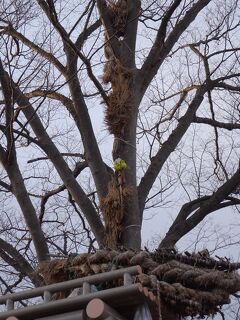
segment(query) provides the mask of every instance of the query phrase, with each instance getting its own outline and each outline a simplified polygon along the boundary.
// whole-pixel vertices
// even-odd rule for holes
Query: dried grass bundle
[[[129,199],[129,198],[133,192],[133,188],[129,187],[124,187],[120,190],[116,180],[113,178],[110,182],[108,186],[108,193],[106,197],[102,199],[100,205],[103,215],[105,223],[106,231],[106,236],[105,241],[107,246],[111,248],[116,248],[120,238],[122,229],[122,222],[124,211],[125,206]]]
[[[49,262],[45,262],[41,263],[39,267],[39,271],[43,276],[46,283],[49,284],[60,282],[68,280],[67,265],[67,259],[54,259]]]
[[[152,289],[152,290],[156,292],[157,288],[157,277],[152,275],[148,275],[143,273],[141,274],[136,277],[136,281],[141,283],[142,285]]]
[[[88,263],[83,263],[85,264],[82,264],[78,266],[73,266],[72,269],[69,265],[69,270],[73,272],[73,276],[74,278],[78,278],[93,274],[92,270],[89,265]]]
[[[113,59],[108,61],[105,65],[104,70],[103,81],[107,82],[111,82],[112,86],[112,90],[108,97],[107,108],[105,114],[105,119],[109,132],[114,135],[120,137],[124,128],[128,125],[129,115],[132,109],[131,94],[130,83],[131,85],[131,73],[125,68],[121,64],[117,59]]]
[[[182,272],[181,281],[184,285],[191,286],[192,288],[194,281],[194,279],[202,274],[202,272],[201,271],[197,269],[194,269],[190,268],[192,269],[186,270],[183,274]]]
[[[202,274],[202,275],[196,278],[196,284],[198,287],[211,289],[212,288],[216,288],[216,287],[221,289],[226,290],[230,293],[236,292],[236,290],[240,285],[240,281],[238,277],[233,277],[225,273],[218,271],[213,271],[206,274]]]
[[[111,83],[112,87],[112,92],[108,95],[107,107],[105,115],[105,119],[109,132],[119,137],[123,129],[126,125],[129,117],[129,113],[131,110],[131,92],[130,87],[132,74],[120,61],[114,54],[107,30],[105,30],[104,37],[105,37],[104,52],[107,60],[104,66],[102,79],[105,84]],[[126,26],[128,17],[128,5],[126,0],[119,1],[108,1],[108,10],[112,28],[113,28],[115,37],[120,37],[124,36]]]
[[[161,280],[162,280],[163,277],[166,272],[171,270],[171,268],[170,264],[166,263],[165,264],[159,265],[151,271],[151,274],[157,276],[158,279]]]
[[[133,265],[141,265],[145,260],[150,258],[150,254],[148,252],[144,251],[140,251],[139,253],[135,254],[132,258],[130,262]]]
[[[109,101],[105,114],[105,121],[109,131],[112,134],[116,137],[121,137],[123,132],[129,121],[129,116],[131,112],[131,102],[130,104],[128,100],[130,100],[129,95],[129,88],[125,90],[127,91],[113,91],[109,94],[108,99],[108,103]]]
[[[72,259],[72,263],[70,263],[74,266],[75,265],[80,265],[86,262],[88,257],[89,257],[89,254],[87,253],[83,253],[78,255]]]
[[[108,7],[110,19],[111,19],[112,25],[115,31],[115,33],[117,37],[124,36],[126,26],[128,15],[128,5],[127,0],[108,0]]]
[[[118,265],[120,265],[124,267],[124,266],[128,266],[130,265],[130,261],[135,254],[135,252],[130,250],[128,250],[128,251],[120,253],[119,256],[118,254],[114,260],[114,262]]]
[[[183,273],[182,269],[178,268],[174,268],[170,270],[165,272],[162,278],[162,280],[168,282],[168,283],[172,283],[179,282],[179,280],[180,280],[182,276],[182,271]]]
[[[155,269],[158,264],[154,261],[152,260],[150,255],[149,253],[145,251],[142,251],[136,255],[131,259],[130,263],[133,265],[140,265],[145,273],[145,271],[149,272],[154,269]]]
[[[93,255],[88,255],[88,263],[91,264],[99,264],[109,262],[109,257],[106,253],[106,250],[98,250],[97,252],[92,254]]]

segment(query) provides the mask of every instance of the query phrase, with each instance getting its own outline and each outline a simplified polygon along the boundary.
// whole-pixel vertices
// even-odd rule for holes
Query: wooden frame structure
[[[134,283],[134,277],[143,273],[140,266],[133,266],[126,268],[107,272],[54,284],[10,294],[5,295],[0,297],[0,304],[6,304],[6,311],[0,312],[0,320],[74,320],[97,319],[112,319],[121,320],[132,319],[137,306],[143,303],[147,303],[151,311],[153,319],[159,319],[159,300],[147,287],[143,287],[140,283]],[[43,297],[43,303],[17,309],[13,308],[16,302],[37,297]],[[81,288],[81,295],[71,296],[57,300],[52,300],[52,295],[56,293],[75,289]],[[112,281],[121,285],[104,289],[104,290],[92,292],[91,285],[96,285]]]

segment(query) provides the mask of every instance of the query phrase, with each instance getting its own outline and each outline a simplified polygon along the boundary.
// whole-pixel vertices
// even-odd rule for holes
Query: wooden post
[[[84,282],[82,287],[83,291],[83,295],[85,295],[91,292],[91,286],[88,282]]]
[[[46,290],[45,292],[44,290],[44,303],[50,302],[52,297],[52,296],[50,292]]]
[[[7,311],[9,311],[14,309],[14,301],[10,299],[7,299],[6,302],[6,307]]]
[[[130,285],[133,284],[133,280],[131,275],[129,273],[125,272],[123,276],[124,278],[124,286]]]

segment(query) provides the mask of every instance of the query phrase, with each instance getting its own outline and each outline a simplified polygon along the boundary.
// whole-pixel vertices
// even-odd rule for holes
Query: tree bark
[[[38,139],[40,145],[42,149],[47,155],[54,165],[58,173],[66,187],[71,194],[73,198],[81,209],[89,224],[99,244],[103,243],[104,232],[104,228],[100,218],[98,215],[91,202],[86,195],[81,187],[76,180],[72,172],[64,160],[59,151],[48,135],[30,102],[24,94],[20,91],[18,87],[14,83],[14,92],[15,98],[19,106],[21,107],[24,114],[31,126]]]

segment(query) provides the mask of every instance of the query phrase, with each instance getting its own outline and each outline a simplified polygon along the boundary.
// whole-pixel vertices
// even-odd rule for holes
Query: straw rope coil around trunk
[[[181,254],[171,251],[161,250],[151,253],[146,251],[136,252],[130,250],[121,252],[116,250],[99,250],[95,253],[91,254],[80,254],[74,257],[70,256],[65,259],[56,259],[41,265],[40,270],[48,284],[86,276],[129,266],[137,265],[141,266],[144,274],[135,279],[149,288],[156,294],[160,296],[162,300],[183,316],[212,315],[216,313],[223,304],[228,304],[230,295],[235,293],[240,290],[240,277],[234,270],[240,268],[240,264],[235,263],[231,263],[225,259],[218,261],[208,256]],[[105,287],[120,285],[115,283],[104,284]]]

